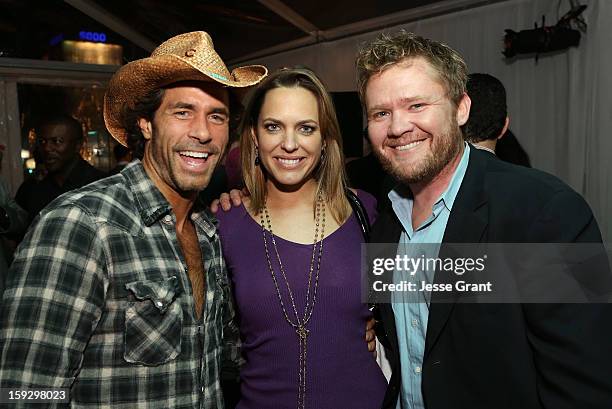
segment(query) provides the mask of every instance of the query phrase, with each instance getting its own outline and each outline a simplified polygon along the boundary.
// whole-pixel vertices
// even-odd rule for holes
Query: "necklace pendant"
[[[300,326],[296,328],[296,332],[299,337],[303,340],[305,340],[309,334],[310,331],[306,328],[304,326]]]

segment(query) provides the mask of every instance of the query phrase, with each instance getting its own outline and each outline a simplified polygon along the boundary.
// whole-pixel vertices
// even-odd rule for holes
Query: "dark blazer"
[[[431,302],[422,372],[422,390],[426,409],[468,409],[540,408],[563,409],[612,408],[612,310],[609,304],[480,304]],[[542,243],[601,242],[600,232],[590,209],[582,197],[556,178],[540,171],[512,165],[499,160],[492,154],[472,148],[468,167],[450,215],[443,239],[443,243]],[[388,355],[393,371],[383,408],[395,409],[401,378],[400,368],[394,315],[390,304],[380,304],[381,342],[389,347]],[[379,217],[373,227],[371,242],[398,243],[402,226],[389,206]]]

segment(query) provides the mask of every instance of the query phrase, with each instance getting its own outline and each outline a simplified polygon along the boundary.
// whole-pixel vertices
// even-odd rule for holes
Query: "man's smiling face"
[[[469,99],[465,94],[457,107],[453,102],[435,70],[424,58],[416,57],[399,63],[372,76],[368,81],[365,91],[365,99],[368,121],[368,131],[373,150],[385,169],[400,182],[408,184],[427,182],[440,173],[461,151],[463,140],[460,127],[467,119],[469,112]]]
[[[162,101],[151,122],[141,117],[139,124],[146,141],[143,163],[146,170],[155,173],[153,179],[162,191],[168,188],[182,195],[203,190],[207,185],[228,141],[229,121],[228,97],[227,90],[215,83],[184,83],[164,90]]]

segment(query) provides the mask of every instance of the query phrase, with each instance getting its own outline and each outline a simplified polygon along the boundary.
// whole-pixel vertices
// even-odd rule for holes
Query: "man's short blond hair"
[[[358,89],[361,100],[365,103],[365,92],[368,81],[374,75],[382,72],[386,69],[398,64],[420,57],[426,60],[436,71],[451,100],[457,106],[466,91],[467,73],[467,66],[460,54],[445,44],[418,36],[413,33],[401,30],[393,34],[382,34],[370,42],[363,45],[358,53],[356,61]]]

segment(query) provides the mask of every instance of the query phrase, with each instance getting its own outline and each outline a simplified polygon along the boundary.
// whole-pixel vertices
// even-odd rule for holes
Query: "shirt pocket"
[[[132,293],[137,301],[131,303],[125,311],[124,358],[127,362],[152,366],[163,364],[176,358],[181,353],[181,347],[183,312],[179,300],[177,300],[180,290],[177,277],[173,276],[163,280],[146,280],[127,283],[125,287]]]

